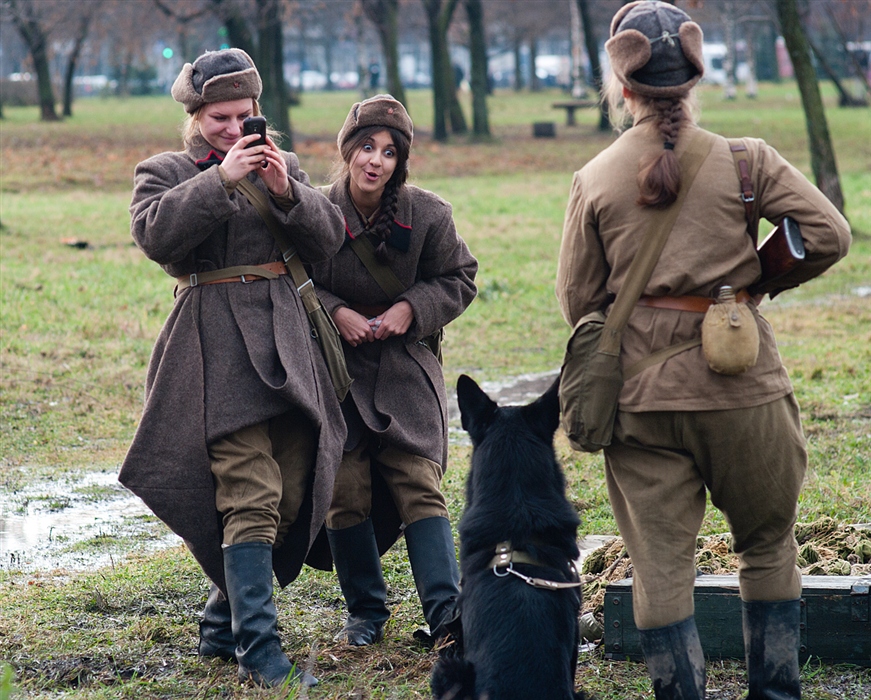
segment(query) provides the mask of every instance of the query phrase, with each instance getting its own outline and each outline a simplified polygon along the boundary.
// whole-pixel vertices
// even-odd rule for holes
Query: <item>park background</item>
[[[38,105],[4,103],[0,131],[0,391],[0,481],[4,497],[0,520],[19,511],[60,512],[83,500],[108,506],[124,496],[112,481],[140,416],[145,369],[152,344],[172,305],[173,281],[131,245],[127,208],[135,163],[159,151],[179,149],[182,108],[164,94],[114,95],[111,90],[74,102],[70,117],[45,121]],[[569,330],[559,313],[552,286],[571,174],[614,139],[594,108],[583,110],[572,128],[553,107],[573,86],[495,86],[487,98],[489,135],[436,135],[433,87],[407,87],[405,99],[416,125],[410,179],[452,202],[458,229],[480,261],[479,296],[465,314],[446,329],[445,373],[449,391],[462,371],[497,391],[521,378],[550,377],[559,367]],[[0,551],[0,664],[0,697],[272,697],[276,694],[237,686],[233,667],[198,661],[193,651],[208,582],[177,540],[165,548],[166,528],[149,515],[130,514],[83,541],[58,531],[49,535],[60,562],[68,554],[86,565],[35,569],[17,565],[13,553]],[[854,229],[854,244],[847,258],[819,279],[765,303],[761,310],[773,325],[799,401],[809,443],[810,467],[798,518],[832,537],[810,546],[831,573],[866,573],[869,557],[827,546],[850,525],[871,522],[871,175],[871,121],[867,107],[846,105],[843,92],[862,97],[864,82],[844,68],[838,85],[821,72],[819,84],[846,214]],[[308,693],[311,698],[427,698],[427,677],[435,656],[414,646],[410,635],[421,621],[402,542],[384,559],[394,614],[382,645],[353,650],[331,642],[345,615],[334,576],[309,570],[277,597],[283,639],[292,657],[312,665],[322,684]],[[758,81],[750,98],[746,82],[701,87],[701,126],[729,136],[763,137],[813,180],[814,174],[801,91],[794,80]],[[335,136],[359,90],[301,90],[292,97],[289,140],[315,185],[325,182],[335,156]],[[556,447],[566,472],[569,496],[583,518],[581,534],[616,534],[604,487],[601,456],[573,453],[559,434]],[[577,682],[605,700],[653,696],[642,664],[608,661],[599,647],[582,654]],[[806,698],[858,700],[871,694],[868,668],[825,664],[811,658],[802,668]],[[453,521],[460,517],[470,447],[461,430],[454,431],[445,488]],[[739,698],[744,664],[713,659],[708,665],[710,698]],[[710,508],[702,534],[713,538],[728,529],[720,516]],[[554,138],[533,138],[533,123],[554,122]],[[467,115],[473,113],[471,90],[461,84],[456,97]],[[82,474],[106,475],[100,487],[82,487]]]

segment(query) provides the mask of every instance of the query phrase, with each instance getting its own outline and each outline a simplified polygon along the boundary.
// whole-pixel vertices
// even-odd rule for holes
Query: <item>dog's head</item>
[[[558,398],[559,380],[557,379],[545,393],[535,401],[525,406],[519,407],[500,408],[479,386],[472,378],[462,374],[457,380],[457,398],[461,414],[462,426],[469,434],[475,447],[482,443],[499,415],[509,411],[518,411],[520,417],[531,429],[534,434],[548,444],[552,442],[554,434],[559,424],[559,403]]]

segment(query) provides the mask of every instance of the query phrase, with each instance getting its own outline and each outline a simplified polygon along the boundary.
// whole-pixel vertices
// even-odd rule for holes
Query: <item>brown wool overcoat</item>
[[[634,203],[639,194],[637,178],[640,163],[662,151],[663,143],[658,133],[643,125],[631,128],[575,174],[567,207],[555,290],[565,319],[572,325],[586,314],[601,308],[624,284],[631,261],[647,229],[647,211]],[[740,291],[761,278],[760,265],[747,229],[739,181],[727,139],[718,137],[695,179],[643,294],[659,296],[710,295],[724,283]],[[756,365],[745,373],[728,377],[711,371],[699,346],[646,369],[625,382],[620,397],[620,410],[632,412],[730,409],[761,405],[791,393],[792,387],[780,358],[772,328],[750,301],[759,328],[760,348]],[[749,153],[757,210],[760,217],[776,223],[789,214],[799,223],[806,248],[806,259],[798,274],[805,280],[815,277],[846,255],[851,240],[849,224],[833,205],[807,178],[761,139],[744,138]],[[703,313],[636,306],[622,335],[621,362],[624,370],[656,350],[700,336]],[[680,158],[697,126],[682,129],[674,151]],[[764,221],[759,240],[769,229]]]
[[[276,279],[197,286],[180,291],[154,347],[147,374],[144,412],[118,479],[141,498],[185,542],[210,579],[224,589],[221,517],[216,508],[207,444],[238,429],[299,408],[317,432],[317,457],[311,485],[296,522],[273,558],[275,572],[282,587],[294,580],[325,517],[346,435],[344,420],[319,348],[311,335],[308,317],[289,274]],[[210,148],[196,147],[185,152],[161,153],[136,166],[131,212],[131,232],[139,248],[173,277],[238,265],[262,264],[282,259],[280,252],[259,214],[238,190],[228,195],[214,166],[202,172],[194,162],[206,156]],[[305,261],[321,261],[333,255],[343,242],[344,227],[340,211],[310,184],[294,154],[284,152],[295,204],[286,212],[270,198],[271,209]],[[261,180],[251,173],[249,179],[266,192]]]
[[[354,252],[347,241],[332,259],[312,265],[312,275],[324,307],[332,314],[339,306],[357,304],[376,306],[402,300],[409,302],[414,312],[414,321],[405,336],[362,344],[354,348],[344,344],[350,374],[354,380],[347,401],[353,402],[367,427],[395,447],[445,466],[447,462],[447,396],[441,366],[429,349],[419,341],[456,319],[468,306],[476,295],[477,262],[456,230],[450,204],[431,192],[407,184],[400,191],[393,235],[394,245],[388,245],[389,267],[408,289],[394,300],[390,300]],[[342,209],[348,236],[361,236],[363,226],[344,183],[333,183],[328,197]],[[407,243],[407,251],[396,248]]]

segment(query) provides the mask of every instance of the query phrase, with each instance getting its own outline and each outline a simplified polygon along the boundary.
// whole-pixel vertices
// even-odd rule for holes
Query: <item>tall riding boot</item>
[[[801,696],[799,672],[800,622],[800,599],[784,601],[755,601],[742,603],[744,644],[749,686],[749,693],[746,700],[799,700]]]
[[[694,618],[692,615],[683,621],[657,628],[639,630],[641,646],[653,685],[656,700],[704,700],[706,677],[705,660]]]
[[[239,665],[238,674],[240,681],[250,679],[259,684],[273,687],[283,685],[286,681],[299,682],[309,687],[318,683],[314,677],[294,667],[282,650],[277,628],[277,615],[273,597],[272,548],[269,543],[253,542],[232,545],[224,548],[224,568],[232,619],[232,631],[237,644],[235,655]]]
[[[448,625],[456,619],[456,600],[459,593],[459,572],[450,522],[445,517],[435,516],[416,521],[405,527],[404,531],[409,559],[425,619],[429,627],[429,634],[414,635],[425,642],[433,643],[449,632]]]
[[[200,631],[200,637],[198,653],[202,657],[217,657],[227,661],[234,661],[236,645],[231,626],[231,612],[228,600],[216,585],[212,584],[199,627]]]
[[[349,614],[343,628],[335,637],[335,641],[344,641],[355,646],[363,646],[378,642],[383,638],[383,625],[390,616],[386,604],[387,592],[371,518],[357,525],[337,530],[327,529],[327,534],[341,589],[347,605]]]

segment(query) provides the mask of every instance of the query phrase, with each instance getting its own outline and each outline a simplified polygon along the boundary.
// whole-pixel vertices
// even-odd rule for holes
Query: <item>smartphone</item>
[[[261,116],[254,116],[246,118],[243,122],[243,136],[258,134],[260,135],[260,139],[249,144],[248,147],[262,145],[266,145],[266,119]]]

